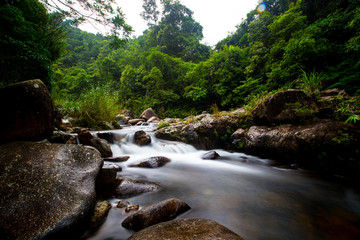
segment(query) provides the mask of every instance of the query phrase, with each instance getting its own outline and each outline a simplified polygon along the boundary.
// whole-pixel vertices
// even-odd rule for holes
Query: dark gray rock
[[[194,240],[192,239],[201,240],[242,240],[244,239],[224,226],[212,220],[206,219],[194,218],[185,219],[173,220],[168,222],[160,223],[156,225],[146,228],[132,235],[128,240],[162,240],[166,239],[187,240]]]
[[[112,132],[98,132],[97,134],[97,138],[98,137],[107,141],[108,143],[113,144],[114,142],[114,136]]]
[[[140,146],[149,145],[151,142],[151,137],[144,131],[143,130],[135,132],[134,138],[135,144],[139,145]]]
[[[122,178],[124,179],[118,179],[121,181],[113,193],[114,196],[118,198],[129,198],[144,193],[158,191],[156,190],[160,189],[160,185],[156,183],[145,180],[137,180],[126,178]]]
[[[117,179],[117,172],[122,171],[121,167],[113,164],[104,164],[99,173],[99,174],[96,179],[96,191],[99,193],[107,193],[113,191],[113,190],[118,182]]]
[[[157,168],[161,167],[165,165],[171,161],[170,159],[165,157],[158,156],[156,157],[152,157],[145,160],[139,163],[130,165],[130,167],[134,167],[149,168]]]
[[[201,158],[204,159],[213,159],[211,160],[217,159],[220,155],[215,151],[212,151],[208,152],[202,155]]]
[[[106,140],[102,139],[96,137],[90,140],[90,144],[89,145],[95,148],[100,152],[102,157],[112,157],[113,154],[109,143]]]
[[[49,91],[48,90],[41,80],[30,80],[3,87],[0,87],[0,109],[1,113],[0,124],[0,143],[15,141],[29,140],[34,141],[46,139],[52,135],[54,127],[53,126],[54,119],[53,115],[53,106]]]
[[[161,222],[167,221],[171,220],[175,218],[179,215],[189,210],[190,208],[186,203],[180,200],[175,198],[171,198],[155,204],[149,206],[128,217],[122,222],[122,226],[126,228],[131,229],[138,231],[150,226],[157,224]]]
[[[91,141],[94,137],[88,130],[82,129],[78,132],[78,139],[81,144],[87,145],[91,146]]]
[[[0,231],[3,239],[58,239],[75,238],[83,226],[87,224],[96,202],[95,185],[95,180],[103,162],[98,151],[94,149],[77,145],[54,144],[23,142],[13,142],[0,146],[0,219]]]
[[[110,157],[104,158],[105,161],[116,162],[125,162],[131,157],[129,156],[123,156],[119,157]]]

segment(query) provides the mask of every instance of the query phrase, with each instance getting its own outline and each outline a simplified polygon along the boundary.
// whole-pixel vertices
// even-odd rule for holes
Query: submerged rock
[[[121,181],[120,183],[115,190],[113,194],[115,197],[120,198],[129,198],[144,193],[158,191],[156,190],[160,189],[160,185],[156,183],[144,180],[137,180],[125,178],[124,179],[120,179]]]
[[[211,160],[217,159],[220,155],[215,151],[212,151],[208,152],[202,155],[201,158],[204,159],[213,159]]]
[[[96,203],[95,184],[95,179],[99,172],[103,161],[97,150],[77,145],[54,144],[21,142],[13,142],[0,146],[0,219],[0,232],[3,239],[58,239],[75,238],[87,223]]]
[[[167,222],[157,224],[144,229],[132,235],[128,240],[162,240],[167,239],[186,240],[190,240],[194,239],[199,240],[242,240],[244,239],[224,226],[212,220],[207,219],[193,218],[188,219],[184,219],[174,220]]]
[[[138,231],[150,226],[154,225],[158,223],[171,220],[175,218],[179,215],[189,210],[190,208],[186,203],[178,199],[172,198],[149,206],[141,210],[125,219],[122,224],[125,228],[132,229]]]
[[[130,167],[134,167],[151,168],[157,168],[161,167],[165,165],[171,161],[170,159],[165,157],[158,156],[156,157],[152,157],[145,160],[139,163],[130,165]]]
[[[31,80],[9,85],[4,87],[0,87],[0,107],[1,111],[0,126],[0,143],[14,141],[31,140],[42,140],[51,136],[53,132],[53,123],[54,121],[53,106],[49,91],[41,80],[37,79],[38,80]]]

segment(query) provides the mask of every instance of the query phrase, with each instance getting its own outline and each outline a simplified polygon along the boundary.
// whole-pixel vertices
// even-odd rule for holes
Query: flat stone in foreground
[[[224,226],[219,224],[213,220],[196,218],[190,218],[188,219],[184,219],[174,220],[167,222],[162,223],[149,227],[138,232],[129,237],[128,240],[163,240],[167,239],[172,240],[214,240],[242,240],[244,239]]]

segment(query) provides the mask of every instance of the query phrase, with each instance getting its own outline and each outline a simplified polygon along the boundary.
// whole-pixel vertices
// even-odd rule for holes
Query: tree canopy
[[[2,84],[32,78],[40,78],[51,84],[53,97],[59,102],[67,102],[76,108],[76,102],[87,92],[91,92],[95,89],[108,89],[122,107],[138,112],[147,107],[151,107],[158,111],[160,116],[180,116],[217,107],[224,110],[240,107],[254,97],[276,90],[304,86],[304,76],[316,76],[318,84],[310,89],[339,87],[352,94],[360,93],[359,75],[360,73],[359,46],[360,7],[359,0],[313,0],[266,0],[262,2],[263,10],[255,9],[247,14],[247,18],[238,25],[236,31],[218,43],[213,49],[201,43],[203,37],[202,26],[194,20],[192,11],[178,0],[162,0],[162,12],[154,0],[144,0],[142,16],[148,23],[148,28],[141,36],[130,38],[119,48],[113,50],[111,37],[88,33],[80,30],[73,23],[77,19],[76,15],[69,23],[64,14],[47,13],[46,8],[37,0],[8,0],[0,4],[1,21],[5,23],[0,26]],[[99,12],[111,10],[105,7],[114,1],[95,1],[88,1],[94,9],[100,3]],[[67,33],[66,46],[64,43],[65,31]],[[79,0],[66,2],[76,4]],[[55,61],[61,56],[60,61]]]

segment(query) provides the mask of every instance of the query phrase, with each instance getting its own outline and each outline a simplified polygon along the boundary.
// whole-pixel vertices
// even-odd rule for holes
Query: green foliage
[[[52,72],[52,65],[60,56],[64,49],[64,43],[63,39],[65,35],[61,27],[61,20],[56,13],[49,15],[43,5],[36,0],[15,0],[13,1],[2,1],[0,4],[0,63],[0,86],[12,83],[36,78],[40,79],[50,88],[50,83]]]
[[[360,98],[358,95],[357,97],[353,97],[348,99],[341,97],[343,98],[337,98],[337,116],[340,120],[341,119],[345,120],[345,123],[349,123],[358,124],[360,121]]]
[[[155,0],[144,0],[144,11],[142,15],[148,22],[149,27],[142,36],[131,39],[119,49],[111,49],[111,39],[98,35],[86,33],[74,28],[69,28],[68,53],[61,62],[54,67],[53,96],[73,102],[90,89],[107,85],[118,92],[118,100],[120,104],[138,114],[147,107],[152,107],[160,117],[183,117],[196,114],[205,110],[220,113],[220,109],[225,110],[238,108],[245,104],[247,112],[251,111],[263,98],[277,90],[296,87],[315,94],[322,89],[333,87],[345,89],[350,93],[360,91],[359,31],[360,19],[358,1],[332,0],[326,2],[322,0],[307,1],[283,0],[266,0],[267,10],[259,14],[254,8],[237,27],[236,31],[217,44],[214,52],[207,46],[200,43],[202,36],[202,26],[194,20],[192,11],[178,1],[161,1],[163,12],[159,13]],[[356,110],[338,110],[338,117],[348,122],[358,122],[359,114]],[[301,106],[294,108],[298,115],[312,115],[307,109]],[[338,107],[347,109],[352,107]]]
[[[81,96],[79,100],[79,104],[75,112],[74,118],[76,117],[79,125],[87,127],[101,127],[103,122],[112,122],[115,118],[115,117],[119,112],[120,107],[117,102],[117,98],[116,93],[111,92],[108,87],[100,87],[94,88],[83,94]]]
[[[351,136],[347,133],[340,130],[338,130],[338,135],[336,137],[332,138],[332,141],[336,142],[338,144],[346,143],[350,143],[353,140]]]
[[[323,74],[319,73],[316,73],[315,70],[312,72],[308,74],[304,71],[302,69],[302,73],[301,78],[298,79],[297,84],[299,88],[309,93],[319,92],[322,89],[324,78]]]
[[[162,121],[160,121],[158,125],[158,129],[159,129],[167,127],[171,125],[170,122]]]

